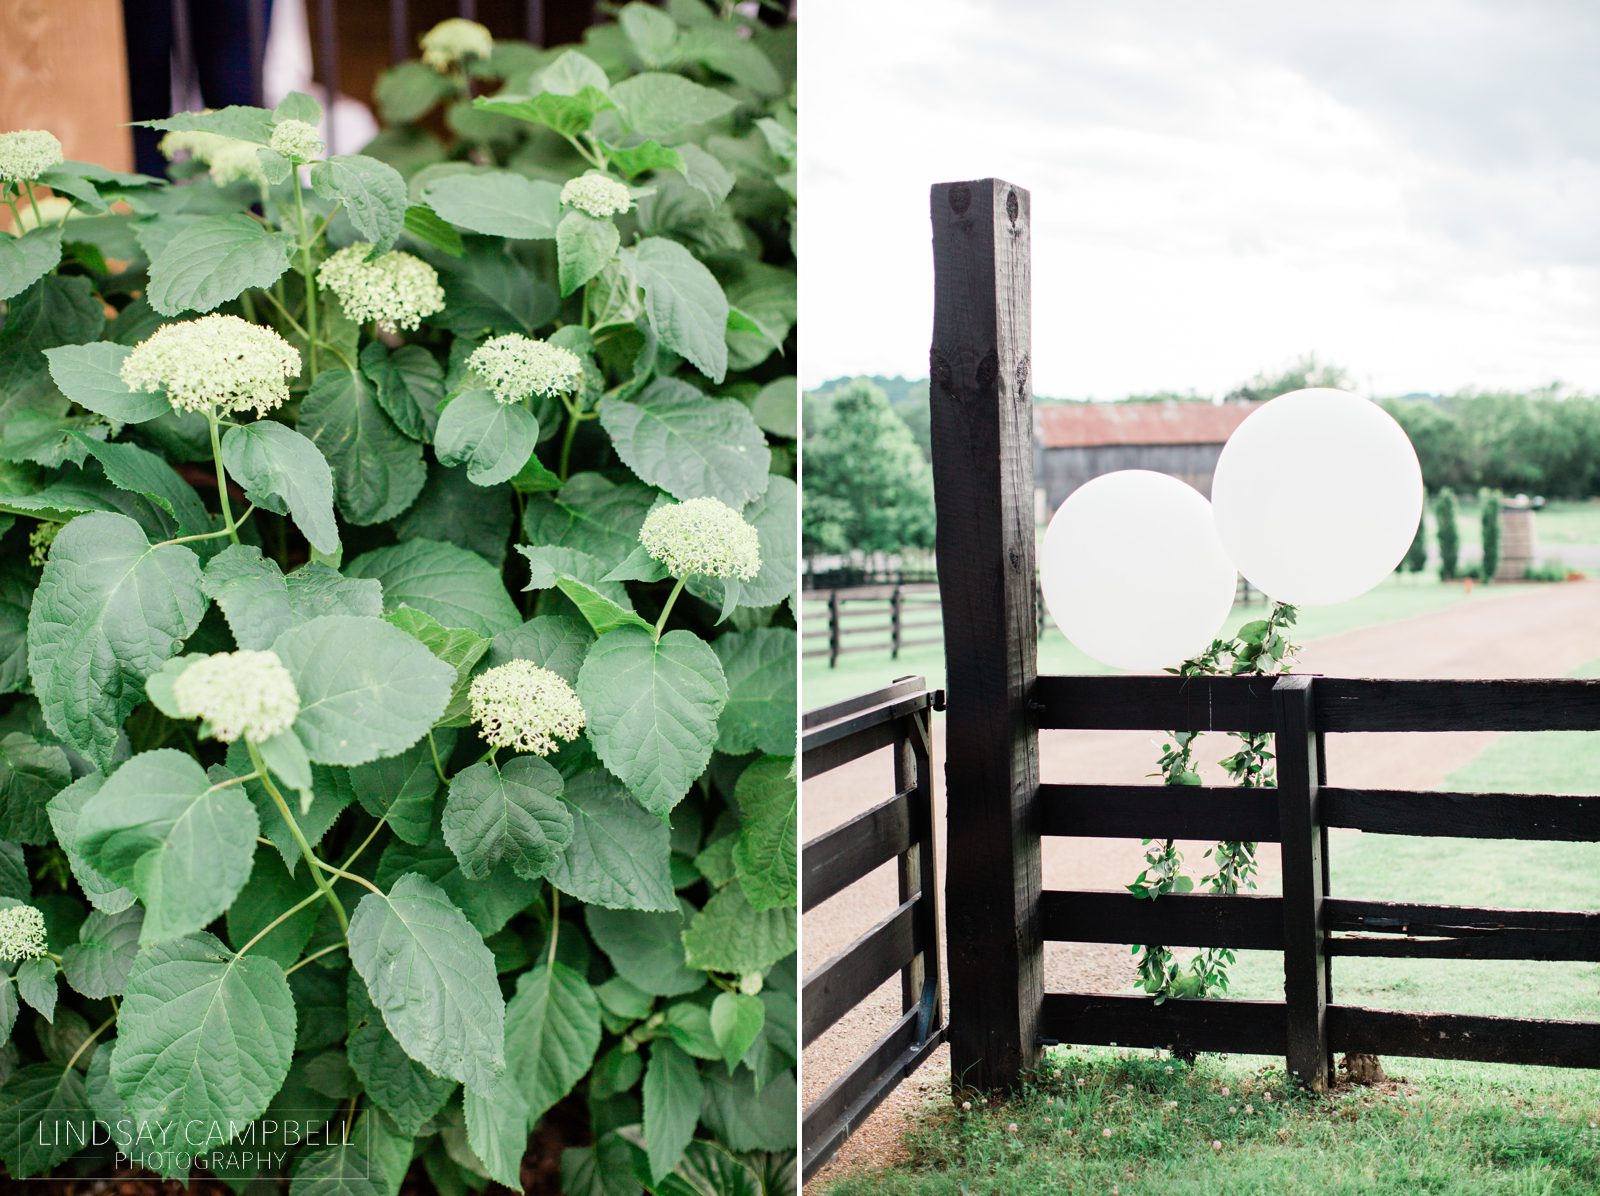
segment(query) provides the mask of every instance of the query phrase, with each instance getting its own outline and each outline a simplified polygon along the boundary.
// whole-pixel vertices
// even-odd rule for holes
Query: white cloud
[[[1385,393],[1476,385],[1534,386],[1555,378],[1600,390],[1600,89],[1592,81],[1600,44],[1600,6],[1551,2],[1533,9],[1481,0],[1326,5],[1147,3],[1128,5],[969,0],[809,0],[802,28],[802,383],[853,372],[925,374],[932,298],[927,197],[931,182],[998,175],[1033,192],[1035,390],[1042,395],[1116,395],[1162,388],[1221,392],[1256,371],[1314,349]]]

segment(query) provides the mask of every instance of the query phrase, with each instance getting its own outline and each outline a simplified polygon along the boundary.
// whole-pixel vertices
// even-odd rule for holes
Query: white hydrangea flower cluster
[[[544,341],[517,334],[507,334],[488,340],[471,354],[467,364],[488,386],[501,404],[517,403],[532,395],[552,396],[574,392],[582,382],[583,369],[581,360],[572,352]]]
[[[183,716],[204,719],[203,731],[227,744],[243,738],[259,744],[290,728],[300,711],[300,698],[291,674],[274,652],[247,649],[204,657],[193,662],[178,675],[172,685],[173,700]]]
[[[589,173],[569,180],[563,187],[560,196],[560,203],[598,219],[604,219],[627,212],[632,206],[632,197],[626,185],[603,174]]]
[[[403,251],[390,251],[368,260],[373,245],[359,241],[329,256],[317,271],[317,281],[337,295],[346,316],[359,323],[374,321],[385,331],[412,330],[418,327],[422,319],[443,309],[445,296],[434,268],[425,261]]]
[[[19,207],[19,218],[15,220],[11,231],[13,235],[19,236],[38,227],[52,227],[61,223],[62,219],[81,215],[71,199],[63,196],[50,195],[36,198],[34,202],[23,201]]]
[[[439,23],[421,37],[422,61],[439,73],[448,73],[457,63],[471,59],[485,59],[491,56],[494,40],[489,29],[480,23],[462,18],[450,18]]]
[[[268,145],[272,150],[294,161],[307,162],[323,158],[325,151],[324,143],[317,127],[307,122],[295,119],[285,119],[276,124]]]
[[[254,325],[234,316],[216,314],[163,326],[134,349],[121,365],[120,378],[132,391],[152,393],[163,392],[175,410],[202,412],[214,408],[219,415],[233,414],[254,406],[259,415],[282,405],[288,398],[288,378],[298,376],[301,364],[299,353],[272,329]]]
[[[706,497],[658,507],[647,516],[639,533],[639,540],[651,557],[663,563],[674,577],[694,575],[751,581],[762,568],[758,532],[741,514],[718,499]]]
[[[492,746],[547,756],[559,746],[558,741],[573,741],[585,725],[585,714],[578,697],[570,684],[557,673],[522,658],[487,670],[473,681],[469,690],[470,715],[481,727],[481,738]]]
[[[196,160],[208,166],[212,180],[219,185],[243,180],[266,186],[268,180],[259,159],[260,145],[202,130],[169,131],[161,140],[157,148],[170,161],[181,153],[187,153]]]
[[[34,180],[46,171],[63,162],[64,156],[61,144],[53,134],[43,130],[19,130],[0,135],[0,181],[13,183]]]
[[[42,913],[33,906],[19,904],[0,909],[0,958],[11,963],[42,957],[46,951],[46,927]]]

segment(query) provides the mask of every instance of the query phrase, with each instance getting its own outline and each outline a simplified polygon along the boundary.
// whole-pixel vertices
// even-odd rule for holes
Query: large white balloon
[[[1204,650],[1218,634],[1235,597],[1236,573],[1217,536],[1208,503],[1197,491],[1173,477],[1142,469],[1101,475],[1075,490],[1053,515],[1041,551],[1041,585],[1046,606],[1058,627],[1082,651],[1108,665],[1138,671],[1155,671],[1174,666]]]
[[[1375,403],[1335,389],[1315,388],[1287,393],[1261,406],[1238,427],[1222,450],[1212,484],[1212,507],[1219,535],[1235,566],[1251,584],[1273,599],[1297,605],[1328,605],[1365,594],[1394,571],[1411,544],[1422,513],[1424,487],[1416,452],[1399,424]]]

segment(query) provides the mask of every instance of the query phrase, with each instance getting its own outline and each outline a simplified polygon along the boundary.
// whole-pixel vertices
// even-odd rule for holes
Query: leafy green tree
[[[1485,583],[1493,580],[1500,561],[1501,541],[1500,515],[1502,496],[1499,491],[1486,488],[1480,491],[1482,559],[1480,577]]]
[[[1397,571],[1422,572],[1426,565],[1427,553],[1426,519],[1425,511],[1420,515],[1415,537]]]
[[[1458,576],[1459,558],[1459,533],[1455,495],[1448,487],[1441,490],[1435,500],[1434,509],[1438,543],[1441,557],[1440,574],[1441,580],[1451,580]]]
[[[1347,389],[1351,386],[1351,378],[1346,370],[1334,364],[1321,361],[1313,351],[1302,356],[1283,369],[1275,372],[1261,371],[1226,396],[1230,400],[1267,400],[1295,390],[1319,387]]]
[[[904,421],[895,414],[880,387],[861,379],[835,394],[827,420],[820,429],[808,434],[805,444],[805,501],[803,520],[803,547],[808,554],[859,551],[870,553],[932,547],[934,530],[932,472]]]

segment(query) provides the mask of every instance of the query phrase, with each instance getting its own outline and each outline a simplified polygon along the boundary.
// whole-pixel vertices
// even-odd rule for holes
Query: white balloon
[[[1286,393],[1261,406],[1237,427],[1222,451],[1214,475],[1211,500],[1218,533],[1235,566],[1252,585],[1275,600],[1298,605],[1325,605],[1345,601],[1367,592],[1391,574],[1411,544],[1422,513],[1424,487],[1416,452],[1399,424],[1377,404],[1337,389],[1317,388]]]
[[[1041,549],[1041,587],[1049,614],[1068,639],[1093,658],[1114,667],[1152,672],[1177,665],[1207,648],[1225,622],[1236,592],[1236,573],[1217,536],[1208,503],[1195,489],[1168,475],[1141,469],[1104,474],[1079,487],[1064,501],[1051,520]]]

